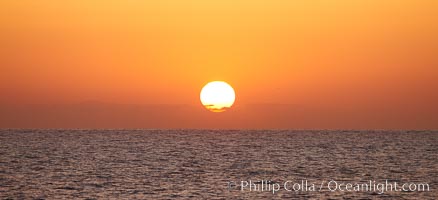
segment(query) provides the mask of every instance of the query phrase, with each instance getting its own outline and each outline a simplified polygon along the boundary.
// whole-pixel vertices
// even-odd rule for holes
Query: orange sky
[[[217,1],[193,0],[127,1],[97,0],[84,1],[72,0],[1,0],[0,8],[0,127],[51,128],[307,128],[316,129],[325,128],[438,129],[438,0],[362,0],[307,1],[225,0]],[[207,82],[220,79],[229,83],[237,90],[235,107],[224,113],[208,113],[199,102],[199,92]]]

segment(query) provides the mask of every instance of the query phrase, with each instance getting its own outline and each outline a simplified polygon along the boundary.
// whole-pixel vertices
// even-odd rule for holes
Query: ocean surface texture
[[[348,198],[359,199],[438,199],[438,131],[340,131],[258,130],[24,130],[2,129],[0,133],[0,199],[308,199]],[[373,181],[377,184],[386,182],[402,184],[409,183],[418,188],[428,184],[430,191],[383,191],[345,191],[337,190],[336,184],[369,184],[371,190]],[[278,191],[271,191],[278,185]],[[333,190],[328,187],[329,181]]]

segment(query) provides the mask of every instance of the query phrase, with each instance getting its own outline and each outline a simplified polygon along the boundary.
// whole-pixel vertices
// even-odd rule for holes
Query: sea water
[[[325,199],[331,198],[394,199],[400,198],[411,199],[438,199],[438,131],[321,130],[317,131],[295,130],[40,130],[2,129],[0,133],[0,199],[184,199],[304,199],[308,198]],[[400,190],[404,184],[406,190]],[[394,190],[397,183],[399,190]]]

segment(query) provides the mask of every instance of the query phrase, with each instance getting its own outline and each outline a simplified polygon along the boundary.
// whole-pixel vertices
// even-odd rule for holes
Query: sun
[[[215,112],[223,112],[230,108],[234,103],[235,99],[235,94],[234,90],[228,83],[221,81],[212,81],[214,82],[210,82],[203,87],[200,94],[200,98],[201,102],[205,107],[207,109],[210,111]]]

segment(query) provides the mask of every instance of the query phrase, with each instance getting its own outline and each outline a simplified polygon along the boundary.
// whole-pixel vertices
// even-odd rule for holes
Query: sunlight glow
[[[225,111],[232,106],[235,100],[235,94],[234,90],[230,85],[225,82],[221,81],[213,81],[204,86],[201,91],[200,96],[201,103],[209,110],[213,112],[221,112]]]

